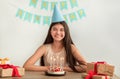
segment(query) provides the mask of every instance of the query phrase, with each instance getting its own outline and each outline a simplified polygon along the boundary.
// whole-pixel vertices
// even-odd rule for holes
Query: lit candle
[[[58,66],[59,61],[59,57],[57,55],[56,60],[57,68],[59,65]]]
[[[64,57],[60,57],[60,65],[61,71],[63,71],[64,59]]]
[[[53,61],[53,69],[55,69],[56,60],[54,56]]]
[[[52,59],[54,58],[50,57],[50,72],[52,69]]]

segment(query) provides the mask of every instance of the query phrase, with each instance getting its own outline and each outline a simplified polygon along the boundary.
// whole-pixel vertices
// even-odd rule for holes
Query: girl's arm
[[[44,54],[46,52],[46,48],[44,44],[43,46],[39,47],[33,55],[25,62],[23,66],[25,69],[26,70],[39,71],[46,71],[50,68],[47,66],[38,66],[34,64],[39,60],[40,60],[40,59]]]
[[[86,72],[86,65],[79,65],[74,67],[76,68],[79,72]],[[70,67],[66,66],[66,68],[65,66],[63,70],[66,71],[71,71],[69,72],[73,71]]]
[[[78,63],[78,66],[75,66],[76,69],[81,72],[85,72],[87,67],[87,62],[86,61],[77,48],[73,45],[71,45],[72,53]]]

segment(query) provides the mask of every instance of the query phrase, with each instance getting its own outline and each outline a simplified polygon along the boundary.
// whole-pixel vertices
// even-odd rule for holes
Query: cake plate
[[[63,76],[67,73],[65,71],[57,72],[48,71],[44,73],[47,75],[50,76]]]

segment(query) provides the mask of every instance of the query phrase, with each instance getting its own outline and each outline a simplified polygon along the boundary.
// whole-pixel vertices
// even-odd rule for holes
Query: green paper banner
[[[50,5],[51,8],[49,9],[53,10],[54,9],[54,5],[58,3],[56,2],[51,2],[51,7]]]
[[[18,9],[16,16],[16,17],[20,17],[18,18],[22,19],[24,15],[24,10],[20,9]]]
[[[37,4],[38,0],[30,0],[29,6],[33,6],[35,8]]]
[[[62,1],[61,3],[60,1],[60,9],[63,10],[65,9],[66,11],[68,9],[67,2],[66,1]]]
[[[52,17],[47,16],[43,16],[43,25],[48,24],[46,25],[50,25],[50,18]]]
[[[63,15],[65,19],[65,20],[68,24],[68,19],[67,15]]]
[[[46,1],[42,1],[41,4],[41,9],[49,10],[48,9],[48,2]]]
[[[77,0],[68,0],[58,1],[60,2],[54,1],[50,2],[49,0],[48,1],[46,0],[42,0],[39,4],[38,1],[39,0],[30,0],[29,4],[28,5],[29,7],[33,7],[37,9],[36,5],[37,7],[38,3],[40,6],[40,10],[38,7],[38,10],[42,11],[43,10],[47,12],[45,13],[50,12],[52,12],[55,4],[58,4],[60,8],[62,14],[63,13],[63,15],[65,19],[65,20],[67,23],[71,23],[76,21],[81,20],[86,17],[86,13],[84,8],[80,8],[79,9]],[[17,12],[16,13],[16,17],[24,21],[30,22],[31,23],[40,24],[47,25],[49,26],[51,22],[51,17],[53,17],[49,15],[45,15],[44,13],[44,15],[40,13],[36,14],[31,11],[27,10],[29,11],[23,10],[25,9],[18,8]],[[69,9],[71,12],[67,13],[65,13],[63,12],[69,10],[68,9],[68,5],[71,6],[71,10]],[[74,7],[78,7],[78,10],[74,10]]]
[[[87,17],[86,16],[84,9],[81,9],[77,11],[78,14],[81,20],[83,17]]]
[[[76,13],[70,13],[69,16],[71,22],[78,20],[77,19]]]
[[[78,6],[77,2],[78,4],[77,0],[70,0],[70,3],[72,8],[77,7],[78,7]]]
[[[57,1],[52,1],[50,2],[49,0],[47,1],[48,0],[43,0],[39,3],[38,4],[38,0],[30,0],[29,6],[32,7],[36,8],[37,5],[37,3],[41,10],[42,9],[49,10],[53,10],[54,4],[59,4],[60,5],[60,9],[63,10],[65,9],[66,11],[68,8],[68,4],[70,4],[71,8],[78,7],[78,1],[76,0],[71,0]]]
[[[32,20],[32,14],[28,12],[26,12],[24,18],[24,20],[31,22]]]
[[[33,22],[39,24],[40,24],[41,20],[41,16],[37,15],[34,15],[34,17]]]
[[[27,12],[21,9],[18,9],[16,16],[16,17],[20,17],[18,18],[22,19],[26,21],[35,23],[40,24],[40,23],[42,24],[46,25],[45,24],[49,25],[51,21],[51,17],[50,16],[46,16],[33,14],[29,12]],[[75,12],[72,12],[68,14],[63,15],[67,23],[69,23],[70,20],[70,23],[78,20],[81,19],[85,18],[86,16],[84,9],[81,9]],[[43,19],[43,22],[42,21]],[[41,22],[42,22],[42,23],[41,23]]]

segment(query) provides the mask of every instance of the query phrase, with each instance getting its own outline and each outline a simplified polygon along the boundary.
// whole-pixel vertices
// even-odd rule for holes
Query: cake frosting
[[[60,67],[51,67],[50,70],[47,71],[48,74],[55,75],[64,75],[65,74],[65,70],[64,72],[63,69]]]
[[[46,73],[51,74],[57,75],[61,74],[65,74],[65,71],[59,71],[57,72],[49,71]]]

